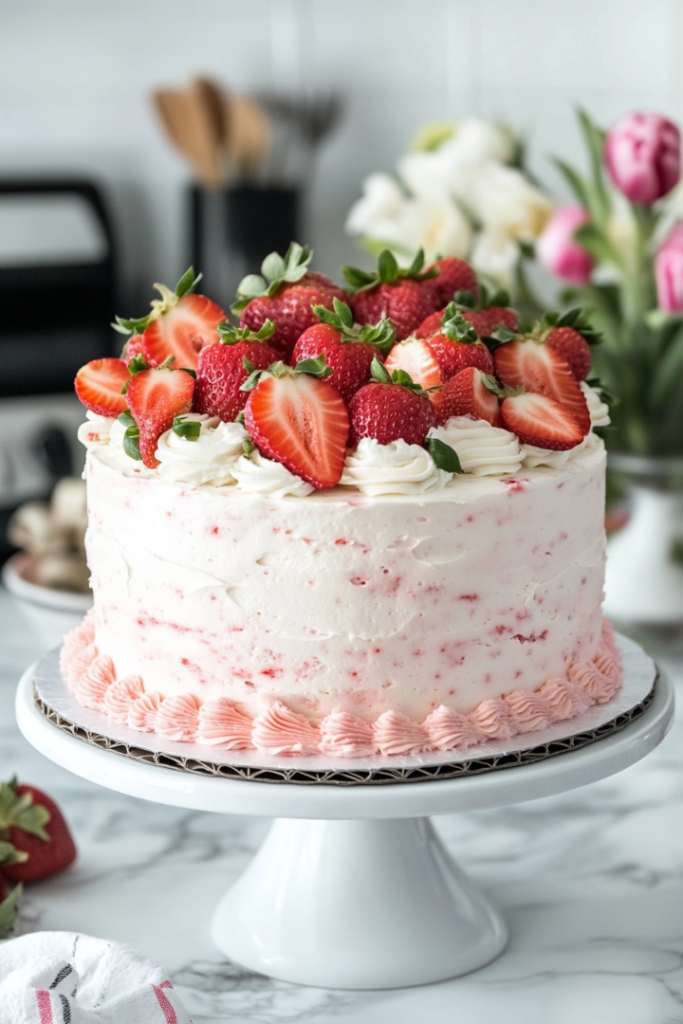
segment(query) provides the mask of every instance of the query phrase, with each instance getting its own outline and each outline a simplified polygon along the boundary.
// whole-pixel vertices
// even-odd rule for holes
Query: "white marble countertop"
[[[678,721],[661,747],[639,764],[610,779],[564,795],[504,809],[438,817],[435,824],[464,868],[489,892],[503,910],[513,933],[508,948],[496,962],[466,977],[419,988],[367,993],[302,988],[256,975],[224,960],[212,946],[206,925],[217,900],[250,859],[268,828],[267,820],[185,811],[125,797],[78,779],[47,761],[24,741],[14,723],[13,698],[21,673],[42,651],[7,592],[0,592],[0,779],[15,774],[55,795],[71,824],[81,854],[76,865],[61,876],[26,890],[19,929],[74,930],[128,943],[164,963],[196,1024],[315,1022],[367,1024],[455,1024],[672,1024],[683,1019],[683,722]],[[660,659],[676,680],[683,686],[683,661]]]

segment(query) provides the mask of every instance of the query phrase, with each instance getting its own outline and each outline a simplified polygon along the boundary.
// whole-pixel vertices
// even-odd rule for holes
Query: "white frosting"
[[[580,382],[580,387],[586,398],[589,413],[592,427],[601,427],[610,425],[609,407],[602,399],[600,389],[589,386],[586,382]]]
[[[452,474],[437,468],[429,452],[419,445],[411,445],[400,439],[384,446],[372,438],[362,438],[355,450],[347,456],[340,484],[354,487],[370,497],[385,494],[420,494],[443,487],[450,481]]]
[[[282,498],[286,496],[304,497],[310,494],[314,489],[311,485],[292,473],[282,464],[266,458],[256,449],[248,456],[242,455],[231,467],[231,474],[237,481],[243,491],[272,498]]]
[[[170,482],[182,482],[199,485],[211,484],[218,486],[234,483],[232,468],[243,452],[242,442],[248,436],[246,430],[240,424],[223,422],[217,417],[210,417],[200,414],[187,414],[183,419],[201,423],[200,433],[196,441],[180,436],[170,429],[160,436],[155,456],[161,463],[158,469],[159,476]]]
[[[101,416],[87,409],[86,416],[86,421],[78,429],[77,435],[80,442],[88,449],[109,443],[110,431],[117,419]]]
[[[452,447],[458,455],[463,472],[479,476],[496,476],[513,474],[521,468],[522,462],[519,441],[514,434],[502,428],[495,427],[485,420],[475,420],[467,416],[460,416],[449,419],[444,426],[430,429],[429,436],[437,438]]]

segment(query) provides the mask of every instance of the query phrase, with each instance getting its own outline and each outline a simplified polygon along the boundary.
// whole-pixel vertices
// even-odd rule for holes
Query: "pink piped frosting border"
[[[484,700],[467,716],[441,705],[419,723],[392,709],[382,713],[372,725],[346,712],[336,710],[315,725],[277,699],[252,720],[225,697],[202,702],[194,695],[188,694],[164,698],[160,693],[146,691],[140,676],[117,677],[111,657],[98,652],[95,641],[93,612],[89,611],[80,626],[66,635],[60,657],[61,674],[80,703],[136,730],[156,733],[164,738],[231,750],[256,750],[271,755],[305,756],[319,753],[344,759],[375,755],[404,755],[433,751],[460,751],[492,739],[504,739],[541,729],[572,718],[594,705],[607,703],[619,690],[624,673],[610,622],[603,620],[599,647],[592,660],[571,662],[565,678],[550,678],[536,691],[514,690],[500,698]]]

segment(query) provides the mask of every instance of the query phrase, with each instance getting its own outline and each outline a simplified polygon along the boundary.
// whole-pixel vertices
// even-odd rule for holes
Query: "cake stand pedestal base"
[[[216,945],[229,957],[257,971],[263,971],[288,981],[335,988],[389,988],[427,983],[463,974],[486,964],[503,951],[508,935],[503,919],[449,856],[427,817],[408,819],[332,821],[276,820],[255,858],[220,904],[213,918],[212,933]]]
[[[268,816],[278,819],[252,863],[217,907],[211,929],[217,946],[237,963],[279,979],[316,986],[364,989],[409,986],[444,980],[484,966],[504,949],[507,935],[504,921],[451,859],[426,816],[503,806],[569,791],[619,772],[644,757],[664,739],[673,718],[673,687],[660,673],[651,703],[640,715],[606,738],[532,763],[462,777],[386,784],[301,784],[247,780],[200,774],[134,759],[78,737],[56,726],[37,708],[34,698],[33,665],[19,683],[16,704],[17,722],[24,735],[41,753],[75,774],[112,790],[164,804],[212,812]],[[655,666],[634,643],[629,645],[637,655],[626,660],[626,676],[645,672],[646,694],[655,678]]]

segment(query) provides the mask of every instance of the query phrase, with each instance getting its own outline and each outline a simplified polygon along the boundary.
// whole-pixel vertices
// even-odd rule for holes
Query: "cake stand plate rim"
[[[76,774],[111,789],[167,804],[224,813],[327,819],[414,817],[465,809],[500,806],[551,795],[615,774],[645,756],[664,739],[673,718],[674,690],[667,676],[660,671],[652,702],[642,715],[618,732],[583,747],[532,763],[482,774],[389,785],[300,785],[284,782],[277,784],[203,775],[188,771],[164,770],[163,766],[136,761],[129,757],[111,756],[112,751],[93,746],[55,727],[34,705],[32,678],[35,666],[31,666],[20,680],[16,706],[18,724],[25,737],[46,756]]]

